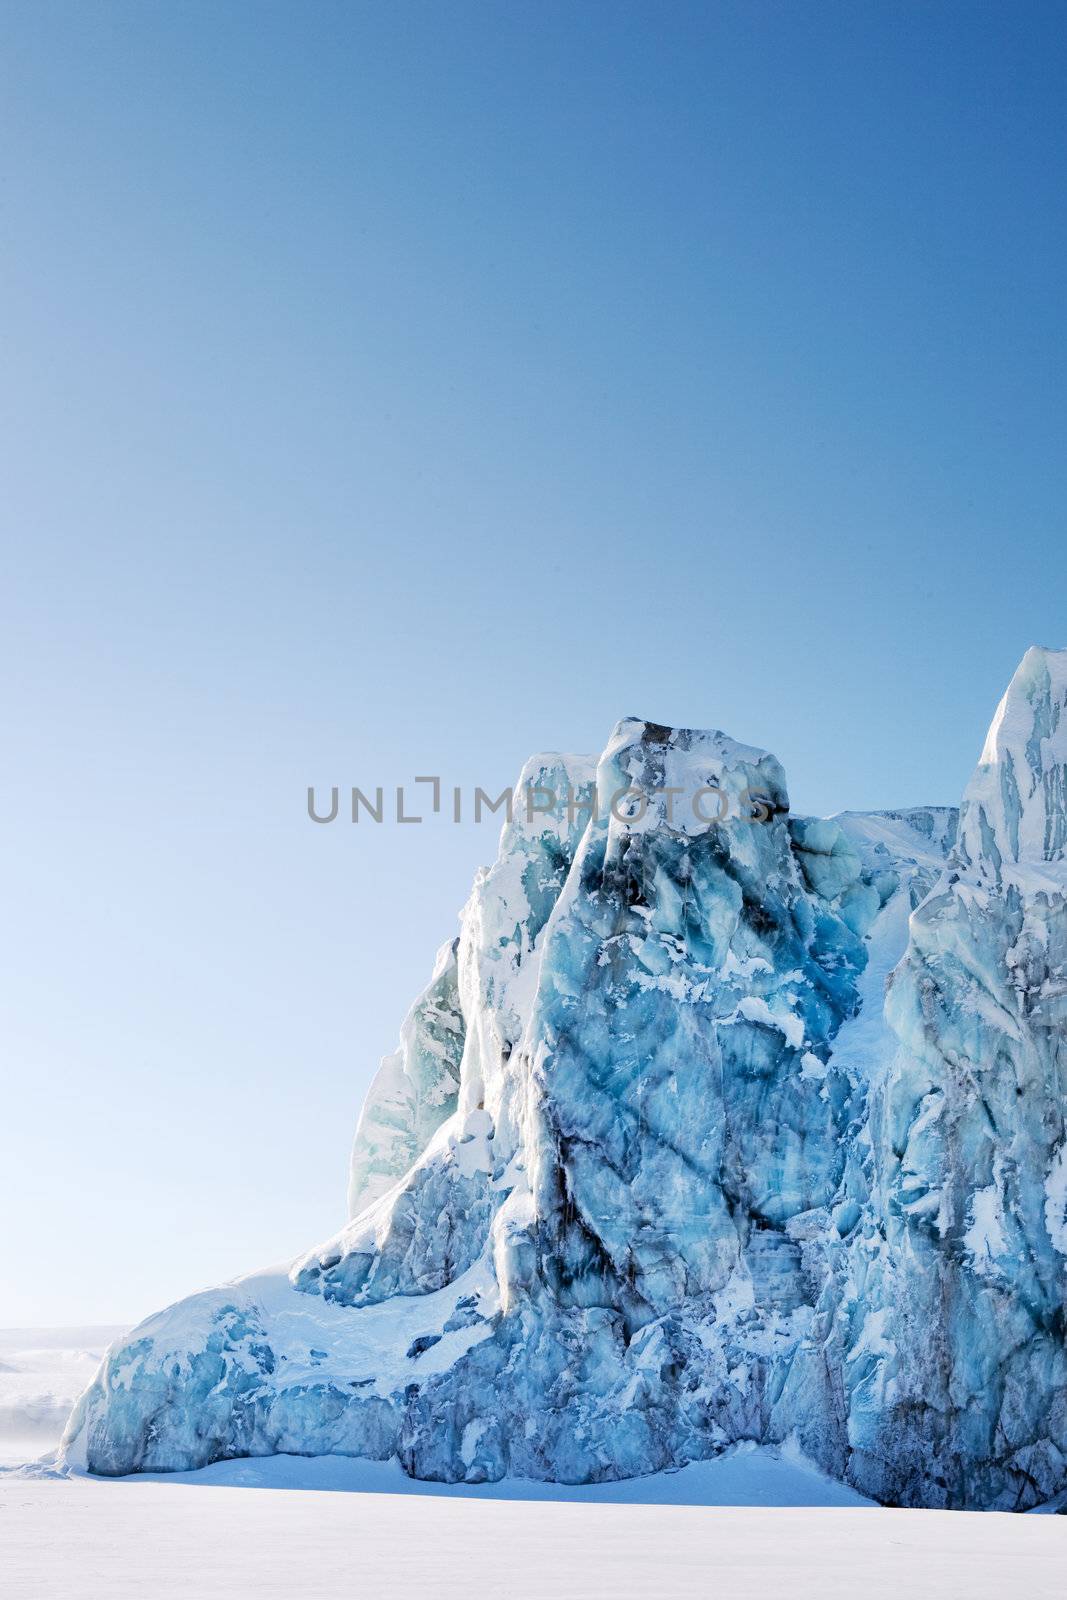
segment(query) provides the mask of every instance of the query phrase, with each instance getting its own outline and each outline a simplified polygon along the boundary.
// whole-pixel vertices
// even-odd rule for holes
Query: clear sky
[[[496,839],[494,824],[315,828],[305,816],[305,786],[397,784],[421,773],[501,787],[534,749],[600,749],[620,715],[723,729],[782,758],[796,810],[957,801],[1002,688],[1029,643],[1067,644],[1065,345],[1067,15],[1061,3],[532,0],[411,4],[5,0],[0,7],[0,192],[3,744],[0,989],[0,1324],[135,1319],[183,1293],[306,1247],[343,1220],[346,1158],[362,1093]]]

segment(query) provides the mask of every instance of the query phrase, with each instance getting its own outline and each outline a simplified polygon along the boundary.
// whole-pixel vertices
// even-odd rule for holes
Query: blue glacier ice
[[[70,1420],[62,1449],[68,1464],[102,1474],[184,1469],[239,1455],[339,1453],[398,1460],[415,1477],[474,1483],[511,1476],[576,1483],[622,1478],[709,1457],[738,1441],[794,1442],[828,1471],[889,1504],[1024,1509],[1067,1489],[1067,1139],[1067,652],[1030,650],[1007,690],[962,806],[810,818],[792,816],[783,771],[773,756],[719,734],[623,720],[599,758],[545,755],[528,762],[517,787],[584,796],[585,805],[516,810],[402,1029],[399,1049],[383,1061],[360,1117],[351,1166],[349,1221],[288,1267],[251,1275],[169,1307],[114,1345]]]

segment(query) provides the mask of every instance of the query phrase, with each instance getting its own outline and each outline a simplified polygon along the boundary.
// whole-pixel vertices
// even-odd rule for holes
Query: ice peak
[[[961,863],[999,881],[1006,864],[1063,862],[1067,853],[1067,651],[1034,646],[1027,650],[995,712],[978,765],[966,791],[961,812],[959,856]]]
[[[646,748],[695,753],[706,758],[710,756],[729,766],[745,763],[755,766],[775,759],[769,753],[759,748],[739,742],[720,730],[675,727],[636,717],[624,717],[615,726],[604,755],[609,755],[629,747],[642,746]]]
[[[662,798],[673,794],[682,798],[678,809],[684,812],[695,795],[711,790],[733,798],[731,815],[745,814],[744,796],[760,796],[776,814],[790,810],[785,775],[775,756],[761,749],[740,743],[721,731],[673,727],[636,718],[625,718],[617,724],[598,764],[598,787],[605,810],[612,796],[631,786],[649,799],[642,823],[643,830],[669,821],[675,808]],[[682,826],[688,831],[704,831],[708,822],[692,816]]]

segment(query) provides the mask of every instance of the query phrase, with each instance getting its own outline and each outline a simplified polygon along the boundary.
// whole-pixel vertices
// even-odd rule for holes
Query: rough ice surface
[[[65,1459],[100,1474],[187,1469],[230,1457],[286,1452],[395,1458],[413,1477],[470,1484],[505,1477],[598,1483],[708,1458],[739,1441],[792,1442],[829,1472],[887,1503],[1026,1509],[1067,1489],[1067,1140],[1067,652],[1030,650],[1008,689],[962,806],[813,819],[791,816],[783,771],[773,757],[719,734],[622,721],[600,758],[538,756],[519,780],[560,794],[596,786],[597,808],[514,813],[434,970],[367,1096],[353,1155],[350,1222],[296,1262],[187,1299],[115,1344],[67,1425]],[[610,804],[627,787],[651,797],[643,807]],[[721,798],[699,812],[687,800],[702,789]]]
[[[458,993],[457,938],[440,948],[430,983],[411,1008],[402,1027],[399,1050],[383,1058],[359,1118],[349,1171],[349,1217],[355,1217],[395,1183],[415,1162],[438,1127],[456,1110],[465,1033],[464,1017]]]

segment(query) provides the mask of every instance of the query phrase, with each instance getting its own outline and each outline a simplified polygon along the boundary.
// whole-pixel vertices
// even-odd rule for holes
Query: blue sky
[[[1003,686],[1029,643],[1067,644],[1063,267],[1067,254],[1064,9],[1039,3],[581,4],[29,4],[5,5],[0,83],[0,281],[4,699],[1,1210],[8,1214],[0,1323],[136,1319],[175,1296],[302,1248],[341,1221],[348,1146],[362,1094],[494,841],[493,825],[315,829],[305,817],[306,785],[401,783],[418,773],[502,787],[534,749],[599,749],[622,714],[724,729],[781,757],[797,810],[956,801]]]

